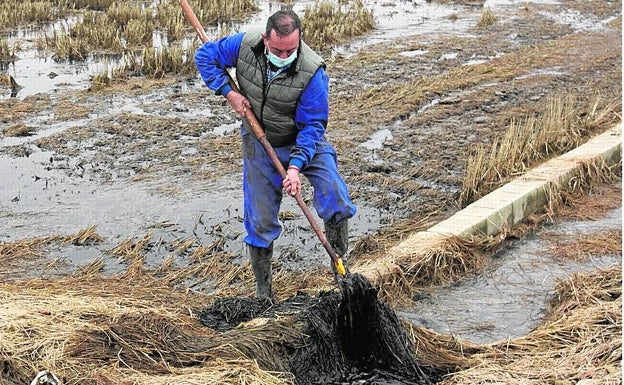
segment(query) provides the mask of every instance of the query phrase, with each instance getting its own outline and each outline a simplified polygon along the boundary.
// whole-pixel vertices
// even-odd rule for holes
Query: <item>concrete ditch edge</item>
[[[594,163],[610,165],[614,165],[621,161],[622,122],[614,127],[594,137],[584,144],[554,159],[548,161],[474,202],[447,219],[438,223],[427,230],[415,233],[388,251],[384,257],[359,266],[354,266],[353,272],[360,273],[373,282],[382,281],[400,268],[395,262],[423,254],[427,251],[441,247],[445,239],[453,236],[496,235],[505,229],[520,222],[546,204],[550,192],[556,187],[562,186],[575,176],[583,165]]]

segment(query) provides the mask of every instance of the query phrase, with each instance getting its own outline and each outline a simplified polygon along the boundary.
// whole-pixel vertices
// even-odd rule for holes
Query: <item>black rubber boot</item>
[[[325,230],[325,235],[329,244],[333,250],[342,260],[346,268],[348,269],[347,259],[346,256],[348,249],[348,221],[344,220],[339,224],[334,224],[330,222],[324,222]],[[336,282],[338,282],[339,275],[332,262],[332,269]]]
[[[255,298],[269,299],[272,300],[273,296],[272,289],[272,272],[271,261],[273,249],[273,244],[268,248],[262,248],[249,246],[250,261],[256,281],[256,291]]]

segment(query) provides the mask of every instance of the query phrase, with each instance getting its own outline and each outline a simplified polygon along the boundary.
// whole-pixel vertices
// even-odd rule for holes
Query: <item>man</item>
[[[313,205],[324,223],[327,240],[337,254],[344,256],[348,247],[348,219],[355,215],[356,209],[350,198],[346,184],[338,173],[336,152],[324,137],[329,114],[328,83],[324,60],[302,41],[301,22],[296,12],[281,9],[268,19],[265,31],[252,31],[237,34],[204,44],[195,54],[196,65],[206,85],[217,94],[225,97],[234,111],[243,117],[251,111],[264,129],[267,138],[287,172],[287,177],[282,179],[247,121],[243,119],[242,135],[243,153],[244,226],[247,234],[243,241],[249,246],[250,261],[256,280],[256,298],[273,298],[271,261],[274,241],[282,231],[278,216],[283,190],[293,196],[301,191],[300,172],[308,179],[314,190]],[[226,68],[235,67],[240,94],[229,85]]]

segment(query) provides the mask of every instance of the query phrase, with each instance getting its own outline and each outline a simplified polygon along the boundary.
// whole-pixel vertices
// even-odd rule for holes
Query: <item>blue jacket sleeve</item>
[[[294,165],[300,169],[305,167],[311,160],[315,154],[318,141],[324,136],[329,116],[329,79],[324,69],[320,68],[311,79],[301,96],[295,114],[295,121],[299,130],[294,147],[291,152],[289,165]]]
[[[231,89],[229,85],[226,69],[231,67],[235,67],[238,57],[240,47],[244,33],[239,33],[222,38],[214,42],[207,42],[195,51],[195,64],[203,80],[207,87],[215,91],[216,94],[221,94],[225,96]]]

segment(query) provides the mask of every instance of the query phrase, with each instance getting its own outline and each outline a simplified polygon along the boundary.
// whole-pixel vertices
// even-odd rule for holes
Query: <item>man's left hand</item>
[[[299,173],[299,169],[294,166],[289,166],[286,178],[283,180],[282,185],[284,189],[289,195],[294,196],[301,192],[301,183]]]

